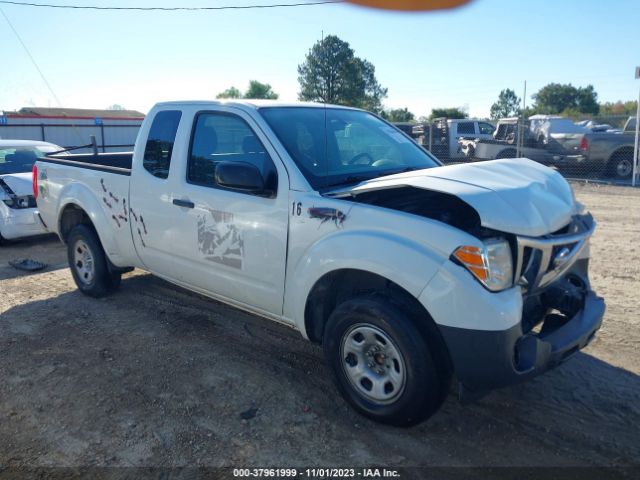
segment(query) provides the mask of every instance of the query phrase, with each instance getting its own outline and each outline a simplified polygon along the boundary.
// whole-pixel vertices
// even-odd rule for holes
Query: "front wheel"
[[[119,286],[121,277],[120,273],[113,273],[109,271],[107,259],[98,237],[94,230],[88,226],[81,224],[72,229],[67,239],[67,251],[69,264],[75,282],[80,292],[93,297],[102,297],[112,292]]]
[[[325,331],[323,345],[326,360],[332,371],[337,385],[343,396],[357,411],[374,420],[397,426],[409,426],[421,422],[437,411],[448,392],[443,391],[449,383],[448,372],[444,365],[437,365],[435,352],[430,351],[429,345],[414,322],[419,321],[387,299],[369,296],[355,298],[339,305],[330,316]]]

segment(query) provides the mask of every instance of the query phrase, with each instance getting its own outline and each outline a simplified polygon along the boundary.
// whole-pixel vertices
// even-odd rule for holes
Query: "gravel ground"
[[[592,284],[608,303],[603,328],[591,345],[560,367],[528,383],[493,392],[471,405],[460,405],[453,390],[440,412],[427,422],[407,430],[373,424],[349,409],[333,386],[319,350],[291,330],[184,291],[138,270],[125,276],[121,289],[111,297],[97,300],[84,297],[74,288],[63,247],[53,238],[24,241],[0,249],[0,466],[213,466],[435,466],[626,466],[640,463],[640,351],[640,189],[575,184],[576,195],[592,212],[600,224],[592,242]],[[45,271],[29,274],[8,267],[8,260],[27,257],[50,264]]]

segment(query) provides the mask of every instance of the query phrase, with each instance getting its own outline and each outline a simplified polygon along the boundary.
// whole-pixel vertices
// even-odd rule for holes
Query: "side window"
[[[143,165],[146,170],[156,177],[164,179],[168,178],[172,153],[176,135],[181,116],[181,111],[168,110],[158,112],[153,120],[148,136],[144,154]]]
[[[475,134],[474,123],[472,122],[461,122],[457,124],[457,132],[458,134],[467,135],[473,135]]]
[[[479,133],[482,134],[492,135],[495,130],[494,126],[488,123],[483,122],[479,122],[478,124],[479,128]]]
[[[191,139],[191,146],[188,164],[187,180],[192,183],[210,187],[218,187],[215,178],[216,165],[221,162],[231,162],[248,163],[256,166],[261,173],[264,181],[265,189],[273,192],[277,191],[277,172],[272,160],[263,145],[245,121],[236,115],[223,113],[202,113],[197,116]]]

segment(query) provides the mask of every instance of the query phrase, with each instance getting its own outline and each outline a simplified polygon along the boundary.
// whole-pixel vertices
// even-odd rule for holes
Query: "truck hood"
[[[542,236],[558,230],[567,225],[577,209],[572,189],[565,179],[555,171],[529,159],[517,158],[438,167],[388,176],[363,182],[351,188],[332,191],[331,195],[356,194],[377,190],[404,187],[412,187],[454,195],[475,209],[479,215],[482,226],[504,232],[529,236]]]
[[[0,175],[0,179],[18,196],[33,195],[32,186],[32,172],[27,172],[25,173],[17,173]],[[6,192],[0,187],[0,198],[4,197]]]

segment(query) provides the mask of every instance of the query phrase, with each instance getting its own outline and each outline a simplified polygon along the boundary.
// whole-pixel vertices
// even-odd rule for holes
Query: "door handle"
[[[174,199],[172,200],[173,204],[180,207],[190,208],[194,208],[194,203],[188,200]]]

